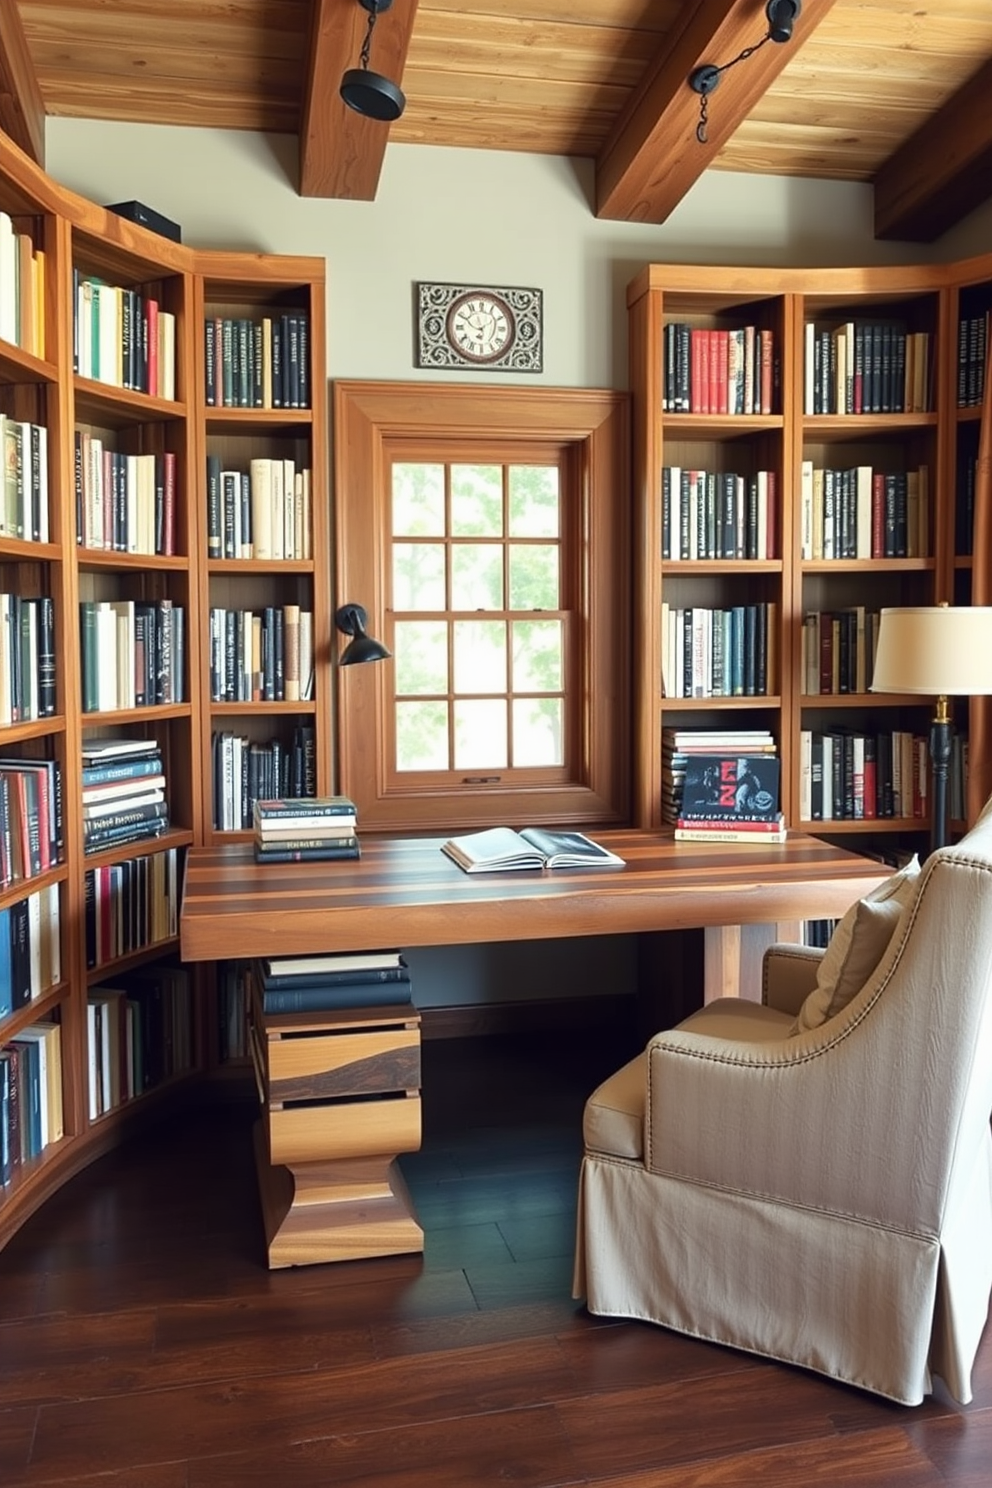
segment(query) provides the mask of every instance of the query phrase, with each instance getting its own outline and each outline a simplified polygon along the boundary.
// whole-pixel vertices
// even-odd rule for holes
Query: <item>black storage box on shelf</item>
[[[134,200],[108,205],[108,209],[125,218],[178,243],[182,242],[182,231],[180,225],[172,221],[139,201]]]

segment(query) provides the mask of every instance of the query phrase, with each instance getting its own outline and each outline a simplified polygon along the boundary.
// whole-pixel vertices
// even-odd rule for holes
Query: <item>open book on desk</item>
[[[442,846],[442,850],[467,872],[494,872],[524,869],[551,869],[613,865],[624,866],[623,859],[577,831],[527,828],[519,832],[507,827],[497,827],[449,839]]]

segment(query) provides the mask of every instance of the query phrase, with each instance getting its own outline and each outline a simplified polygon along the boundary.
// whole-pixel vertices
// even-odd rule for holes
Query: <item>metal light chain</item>
[[[372,0],[370,8],[366,34],[360,52],[360,63],[363,70],[368,70],[369,66],[372,35],[376,23],[378,11],[376,0]]]
[[[690,83],[700,94],[700,115],[696,130],[697,141],[702,144],[707,143],[706,131],[708,119],[707,104],[708,96],[715,88],[722,73],[753,55],[767,42],[773,37],[770,29],[759,42],[742,50],[737,56],[721,66],[709,65],[696,69],[690,79]]]

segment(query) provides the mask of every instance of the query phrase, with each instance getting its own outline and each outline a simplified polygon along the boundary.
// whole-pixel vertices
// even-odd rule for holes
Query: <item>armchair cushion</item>
[[[644,1120],[646,1100],[646,1055],[641,1053],[602,1083],[591,1095],[585,1107],[583,1121],[583,1140],[587,1149],[642,1160],[644,1152]]]
[[[906,910],[915,897],[920,873],[919,858],[915,855],[901,870],[850,908],[836,927],[819,966],[816,986],[804,1002],[795,1021],[793,1032],[798,1034],[818,1028],[842,1011],[865,984],[880,962]]]

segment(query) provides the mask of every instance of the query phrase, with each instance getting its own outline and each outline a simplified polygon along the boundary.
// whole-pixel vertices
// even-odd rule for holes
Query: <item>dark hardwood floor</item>
[[[524,1041],[482,1040],[425,1044],[425,1144],[403,1164],[427,1237],[426,1255],[270,1272],[265,1267],[249,1135],[254,1113],[247,1104],[186,1112],[106,1158],[64,1188],[0,1253],[0,1484],[126,1488],[314,1488],[360,1483],[366,1488],[457,1488],[609,1484],[611,1488],[798,1488],[921,1488],[925,1485],[986,1488],[992,1483],[992,1329],[980,1356],[974,1404],[959,1409],[940,1394],[912,1411],[814,1376],[638,1324],[593,1319],[569,1297],[581,1107],[586,1092],[626,1054],[597,1035],[578,1042],[530,1037]]]

